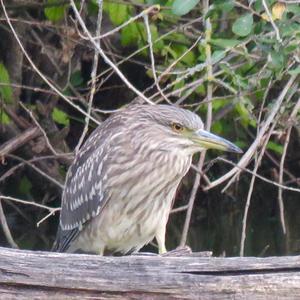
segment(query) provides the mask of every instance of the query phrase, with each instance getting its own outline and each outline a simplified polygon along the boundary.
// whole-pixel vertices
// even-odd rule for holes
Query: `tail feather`
[[[79,230],[78,229],[66,230],[62,230],[60,226],[59,226],[56,237],[56,239],[53,244],[51,251],[54,252],[67,252],[68,248],[70,247],[72,242],[77,236],[79,232]]]

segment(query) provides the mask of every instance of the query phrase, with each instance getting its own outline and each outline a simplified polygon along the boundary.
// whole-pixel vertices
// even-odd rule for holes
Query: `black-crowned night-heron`
[[[166,226],[176,190],[181,180],[190,168],[193,154],[209,148],[238,152],[242,152],[238,147],[226,140],[203,130],[203,121],[194,113],[177,107],[165,105],[134,105],[110,117],[99,126],[88,139],[77,155],[74,162],[68,172],[62,199],[62,207],[59,228],[54,249],[58,251],[74,252],[78,250],[85,252],[93,252],[103,255],[105,251],[126,253],[138,250],[151,241],[155,237],[157,241],[160,253],[166,252],[165,241]]]

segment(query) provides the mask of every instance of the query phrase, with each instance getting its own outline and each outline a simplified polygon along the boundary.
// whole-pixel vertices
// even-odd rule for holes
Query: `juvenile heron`
[[[54,250],[64,252],[74,252],[78,250],[86,252],[93,252],[103,255],[105,251],[127,253],[131,251],[137,251],[156,237],[160,253],[166,252],[165,241],[166,226],[176,190],[181,180],[190,168],[193,154],[209,148],[235,152],[242,152],[239,148],[230,142],[203,129],[203,121],[194,113],[177,107],[165,105],[134,105],[115,114],[102,123],[87,140],[79,152],[68,172],[62,199],[62,207],[58,232]]]

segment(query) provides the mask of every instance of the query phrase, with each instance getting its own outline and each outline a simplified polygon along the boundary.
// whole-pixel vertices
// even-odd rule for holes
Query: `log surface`
[[[199,257],[192,256],[180,257],[142,256],[102,257],[94,255],[72,254],[28,251],[4,248],[0,248],[0,299],[300,299],[300,256],[258,258],[250,257],[241,258],[237,257],[233,258]]]

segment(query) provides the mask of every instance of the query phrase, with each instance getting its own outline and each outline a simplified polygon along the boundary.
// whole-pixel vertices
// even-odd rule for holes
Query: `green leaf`
[[[236,110],[240,118],[241,123],[245,126],[249,126],[256,127],[256,123],[254,119],[253,119],[250,111],[251,109],[251,102],[244,98],[242,101],[238,102],[235,106],[235,110]]]
[[[299,4],[291,4],[287,5],[287,12],[291,12],[298,15],[300,14],[300,8]]]
[[[0,111],[0,123],[3,125],[8,125],[11,121],[10,117],[3,111]]]
[[[74,87],[78,87],[82,85],[84,81],[83,77],[82,76],[81,71],[75,71],[72,75],[71,73],[70,82]]]
[[[234,141],[234,144],[240,148],[242,149],[246,148],[248,144],[244,141],[238,140],[239,141]]]
[[[300,67],[296,67],[296,68],[287,72],[291,75],[295,75],[300,74]]]
[[[222,123],[221,121],[217,121],[215,122],[214,122],[211,128],[211,131],[215,133],[213,134],[216,134],[220,135],[224,134]]]
[[[28,178],[26,177],[28,176],[23,176],[20,182],[19,187],[19,191],[23,194],[29,194],[32,188],[32,184]]]
[[[220,0],[218,1],[214,1],[214,4],[212,5],[211,6],[212,9],[216,9],[223,12],[230,12],[234,7],[235,6],[234,1],[230,0],[224,1],[225,0]]]
[[[225,49],[228,48],[232,48],[236,46],[241,43],[241,41],[234,39],[212,39],[211,38],[210,43],[216,46],[218,46]]]
[[[202,96],[206,96],[207,95],[206,90],[206,88],[204,84],[199,85],[196,89],[195,92],[196,93]]]
[[[6,103],[12,103],[13,91],[10,85],[10,80],[8,72],[4,65],[1,62],[0,64],[0,83],[4,84],[5,85],[0,85],[0,94]]]
[[[274,50],[270,52],[270,62],[269,66],[273,69],[278,71],[279,70],[284,67],[285,62],[285,58],[282,52],[276,51],[274,51]]]
[[[128,26],[124,27],[121,31],[121,42],[122,46],[136,45],[138,41],[141,37],[140,38],[140,33],[138,27],[138,23],[130,23]]]
[[[146,0],[146,2],[148,5],[152,5],[159,4],[159,5],[166,6],[167,0]]]
[[[271,150],[277,153],[278,154],[282,154],[283,152],[283,146],[280,144],[274,143],[276,142],[269,141],[267,145],[267,149]]]
[[[298,48],[298,44],[296,43],[290,43],[292,44],[285,46],[283,52],[284,50],[284,54],[289,54],[297,50]]]
[[[88,13],[90,16],[91,14],[96,15],[98,12],[98,4],[95,0],[91,0],[93,1],[90,1],[87,3]]]
[[[152,24],[150,25],[150,29],[152,40],[154,53],[156,53],[164,48],[164,44],[163,40],[160,40],[156,42],[154,41],[157,40],[159,38],[159,34],[158,31],[157,26],[156,26]]]
[[[107,5],[107,9],[111,22],[116,26],[118,26],[127,21],[129,16],[128,14],[127,5],[123,4],[115,3],[108,3]]]
[[[53,120],[59,124],[66,126],[69,126],[70,120],[69,121],[69,116],[63,111],[57,108],[54,108],[52,112],[52,116]]]
[[[284,37],[294,37],[295,35],[299,35],[300,31],[300,24],[299,24],[295,22],[290,24],[288,23],[282,23],[279,27],[280,33],[281,31],[281,35],[284,39]]]
[[[219,62],[221,60],[225,57],[225,51],[215,50],[217,51],[214,51],[211,57],[212,62],[215,63]]]
[[[252,14],[245,14],[239,18],[233,23],[232,28],[233,33],[234,33],[239,36],[244,37],[250,34],[252,30],[253,22],[253,18]]]
[[[214,112],[215,111],[217,111],[222,108],[226,105],[228,104],[228,99],[217,99],[212,102]]]
[[[173,89],[174,91],[183,87],[185,84],[184,80],[183,80],[179,82],[174,85]]]
[[[48,20],[52,21],[53,22],[57,22],[63,19],[66,7],[66,5],[58,6],[57,5],[57,0],[48,0],[47,3],[48,4],[55,4],[55,5],[48,7],[47,6],[44,10],[44,13]]]
[[[196,57],[193,51],[188,51],[187,53],[188,47],[187,47],[183,45],[175,44],[171,47],[175,54],[175,58],[174,56],[172,56],[176,59],[185,53],[185,54],[180,60],[181,63],[184,63],[189,66],[193,66],[196,60]]]
[[[180,0],[176,0],[173,2],[172,9],[172,13],[176,15],[181,16],[186,14],[190,12],[200,1],[201,0],[184,0],[186,1]]]

